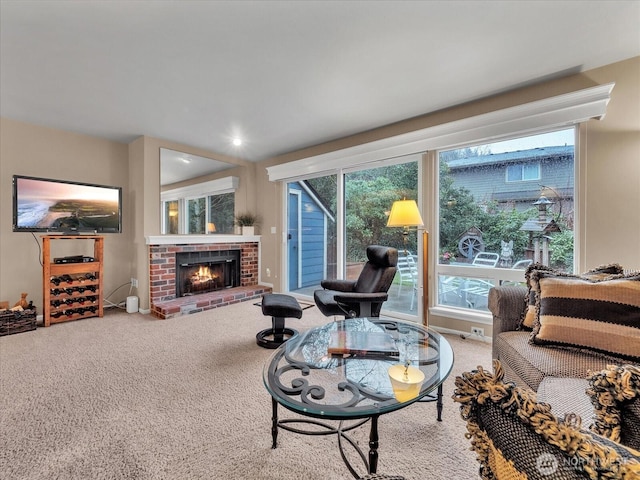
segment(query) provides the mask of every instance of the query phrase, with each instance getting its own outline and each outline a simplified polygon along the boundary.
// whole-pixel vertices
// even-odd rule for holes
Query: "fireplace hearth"
[[[240,250],[224,250],[218,251],[183,252],[176,254],[176,298],[202,294],[224,289],[240,286]]]

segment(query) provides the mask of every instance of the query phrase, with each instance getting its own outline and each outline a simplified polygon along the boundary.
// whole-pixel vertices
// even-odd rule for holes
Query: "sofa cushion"
[[[538,315],[530,339],[534,344],[586,349],[596,352],[618,356],[633,361],[640,360],[640,274],[617,276],[595,281],[583,278],[578,278],[541,271],[537,273],[539,292],[536,305]]]
[[[536,305],[539,293],[538,272],[545,272],[563,276],[570,278],[584,278],[595,281],[602,280],[618,275],[622,275],[624,270],[621,265],[614,263],[615,264],[603,265],[588,271],[580,275],[575,275],[562,272],[541,264],[534,264],[529,266],[525,272],[525,277],[527,288],[526,300],[528,304],[521,322],[521,327],[530,330],[534,328],[538,313]]]
[[[507,380],[515,382],[520,385],[526,385],[536,392],[545,376],[564,377],[570,377],[586,379],[591,371],[603,370],[608,364],[625,363],[620,357],[594,355],[587,352],[567,349],[533,345],[529,343],[530,333],[525,331],[510,331],[499,334],[495,341],[495,349],[506,373]]]
[[[581,417],[583,427],[590,428],[593,423],[594,411],[590,396],[586,392],[590,385],[587,379],[568,377],[562,377],[546,376],[540,384],[537,390],[537,401],[549,404],[552,408],[555,415],[561,418],[569,414],[576,414]]]

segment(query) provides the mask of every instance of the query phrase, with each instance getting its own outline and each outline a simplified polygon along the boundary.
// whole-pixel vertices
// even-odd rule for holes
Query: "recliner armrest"
[[[385,292],[365,293],[349,292],[345,292],[334,295],[334,299],[341,308],[350,316],[355,315],[355,312],[350,312],[351,306],[356,302],[359,306],[359,313],[361,317],[367,317],[376,316],[378,315],[373,313],[373,304],[381,304],[388,299],[388,294]]]
[[[352,280],[334,279],[326,279],[321,281],[321,286],[325,289],[329,290],[333,290],[343,292],[353,292],[357,281]]]

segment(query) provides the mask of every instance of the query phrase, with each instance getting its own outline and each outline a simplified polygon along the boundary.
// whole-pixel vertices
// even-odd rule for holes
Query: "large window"
[[[498,283],[523,281],[524,270],[530,263],[539,263],[572,272],[574,263],[574,128],[565,130],[520,138],[498,143],[474,145],[458,149],[438,152],[439,180],[437,291],[437,303],[441,306],[487,311],[488,290]]]
[[[417,178],[425,193],[423,217],[431,234],[429,243],[430,295],[432,314],[490,323],[485,294],[490,286],[506,282],[522,282],[525,265],[537,261],[573,271],[576,263],[574,250],[574,218],[579,218],[574,211],[574,162],[575,128],[552,132],[553,126],[576,124],[604,116],[614,84],[610,83],[452,121],[305,158],[295,161],[267,167],[270,181],[293,181],[303,171],[318,176],[361,167],[372,162],[425,152],[429,162],[418,162],[425,169]],[[545,129],[551,133],[491,144],[481,139],[505,139],[513,132],[541,132]],[[334,212],[339,226],[343,223],[344,207],[339,201]],[[348,235],[339,227],[337,249],[339,253],[344,241],[339,235]],[[338,181],[338,199],[344,200],[340,192],[345,188],[339,175]],[[478,157],[490,155],[482,167],[478,163]],[[507,174],[508,165],[520,165]],[[447,144],[466,148],[447,149]],[[532,159],[539,163],[539,167],[531,167]],[[480,280],[473,286],[465,280]],[[529,214],[542,215],[542,221]],[[583,227],[577,224],[580,234],[582,238]],[[541,153],[549,155],[535,159]]]

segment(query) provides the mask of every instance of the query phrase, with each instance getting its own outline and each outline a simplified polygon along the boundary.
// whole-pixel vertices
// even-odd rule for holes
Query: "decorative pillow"
[[[600,280],[592,280],[540,271],[536,274],[539,291],[537,296],[536,309],[538,314],[529,343],[544,345],[554,345],[584,349],[636,361],[640,360],[640,274],[608,276]]]
[[[534,264],[529,266],[525,272],[526,283],[528,288],[526,300],[528,304],[521,322],[521,328],[528,330],[532,330],[535,324],[537,318],[536,301],[539,293],[538,278],[538,272],[549,272],[558,275],[562,275],[575,278],[586,278],[592,280],[602,280],[610,277],[614,275],[623,275],[623,269],[621,265],[615,264],[603,265],[579,275],[566,274],[550,267],[539,264]]]
[[[605,369],[597,373],[589,372],[590,376],[589,380],[590,386],[586,391],[595,408],[595,423],[590,427],[592,431],[609,439],[640,451],[640,365],[610,365]]]
[[[517,387],[513,382],[504,383],[504,372],[499,361],[493,360],[494,375],[480,367],[456,377],[453,399],[460,404],[460,414],[467,423],[467,432],[464,436],[469,440],[480,464],[480,477],[485,480],[510,479],[589,479],[593,480],[612,479],[635,479],[640,477],[640,452],[580,428],[583,420],[573,413],[560,420],[553,413],[550,405],[536,401],[536,393],[527,388]]]

